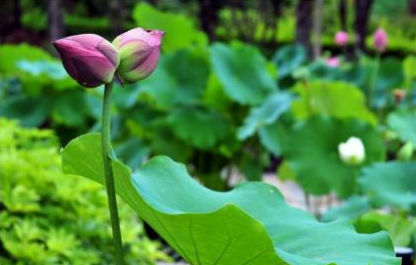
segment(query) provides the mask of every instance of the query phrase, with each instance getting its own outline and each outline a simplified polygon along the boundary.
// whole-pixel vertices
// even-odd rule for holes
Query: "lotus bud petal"
[[[360,139],[356,137],[350,137],[347,142],[339,144],[338,148],[338,152],[341,160],[346,164],[351,165],[358,165],[362,163],[365,159],[365,149],[361,139]]]
[[[347,32],[343,31],[338,31],[334,37],[334,41],[336,45],[340,46],[344,46],[348,44],[349,40],[349,36]]]
[[[122,83],[134,83],[147,77],[153,72],[156,67],[160,54],[160,49],[162,38],[165,32],[157,30],[145,30],[141,28],[136,28],[119,35],[113,42],[113,44],[119,52],[120,56],[120,65],[117,71],[117,78]]]
[[[388,38],[386,33],[384,29],[382,28],[378,28],[375,32],[373,36],[373,44],[375,49],[379,52],[384,52],[387,46]]]
[[[64,38],[53,42],[53,44],[59,53],[61,57],[64,67],[70,76],[83,86],[93,88],[112,81],[116,70],[120,63],[120,59],[117,51],[112,44],[100,36],[93,34],[82,34]]]

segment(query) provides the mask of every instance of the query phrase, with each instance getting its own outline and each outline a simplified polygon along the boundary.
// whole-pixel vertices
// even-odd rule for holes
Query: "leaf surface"
[[[211,60],[214,71],[224,88],[225,92],[229,98],[241,104],[248,105],[254,105],[262,103],[269,93],[277,90],[276,82],[268,72],[267,67],[267,62],[259,50],[251,46],[240,43],[234,43],[227,45],[220,43],[216,43],[211,48]]]
[[[416,111],[405,111],[403,110],[392,113],[388,116],[387,122],[390,128],[396,132],[403,141],[410,141],[416,149]]]
[[[288,93],[272,93],[259,107],[252,108],[248,116],[244,121],[243,126],[239,128],[238,133],[238,138],[243,140],[251,136],[260,128],[266,125],[274,123],[283,113],[289,109],[293,100],[293,95]]]
[[[360,185],[363,190],[377,206],[381,206],[388,205],[398,207],[407,210],[411,210],[411,208],[416,206],[416,162],[389,162],[385,163],[378,163],[366,168],[364,168],[359,180]]]
[[[347,165],[341,161],[338,152],[338,148],[339,144],[345,142],[351,137],[357,137],[361,139],[364,145],[366,157],[363,166],[370,164],[374,162],[383,160],[385,151],[383,141],[380,136],[372,126],[356,120],[341,120],[335,119],[325,116],[315,116],[308,119],[304,122],[294,127],[284,142],[283,153],[290,166],[293,170],[300,185],[307,191],[316,195],[321,195],[336,192],[339,196],[344,197],[351,195],[357,191],[356,179],[357,179],[360,166],[355,166]]]
[[[239,265],[247,264],[256,265],[275,264],[308,265],[324,265],[335,264],[350,265],[363,264],[398,265],[399,261],[395,257],[390,241],[384,232],[371,235],[358,235],[348,222],[319,223],[308,213],[288,206],[277,189],[264,183],[246,183],[229,192],[216,192],[203,187],[190,177],[184,166],[162,156],[153,158],[145,164],[133,175],[129,168],[117,161],[113,161],[116,191],[146,221],[181,255],[190,263],[204,265],[210,264]],[[100,138],[100,134],[90,134],[79,137],[68,144],[63,151],[63,168],[65,173],[81,175],[103,184],[104,180],[103,175]]]
[[[295,86],[294,91],[299,93],[300,97],[292,105],[292,109],[296,117],[303,119],[318,114],[323,114],[342,119],[347,118],[353,118],[373,124],[377,124],[377,119],[366,106],[364,94],[356,87],[350,84],[341,82],[314,81],[307,84],[299,83]]]

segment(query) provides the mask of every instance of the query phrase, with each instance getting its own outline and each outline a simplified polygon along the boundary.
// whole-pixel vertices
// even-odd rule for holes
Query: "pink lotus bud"
[[[53,42],[53,44],[59,53],[61,57],[64,67],[70,76],[83,86],[91,88],[104,84],[109,83],[113,80],[114,74],[120,62],[120,59],[117,51],[110,42],[99,36],[94,34],[82,34],[64,38]]]
[[[388,40],[387,34],[383,28],[378,28],[375,32],[373,36],[373,44],[375,49],[379,52],[384,52],[386,48]]]
[[[334,42],[339,46],[344,46],[348,44],[349,40],[349,36],[347,32],[343,31],[338,31],[334,37]]]
[[[340,63],[340,61],[338,57],[331,57],[327,59],[326,58],[326,62],[325,60],[327,66],[334,68],[338,67]]]
[[[157,30],[145,30],[141,28],[135,28],[120,35],[113,41],[113,45],[118,49],[121,58],[119,67],[117,70],[117,76],[120,82],[125,83],[134,83],[147,77],[155,70],[160,54],[160,49],[162,38],[165,32]]]

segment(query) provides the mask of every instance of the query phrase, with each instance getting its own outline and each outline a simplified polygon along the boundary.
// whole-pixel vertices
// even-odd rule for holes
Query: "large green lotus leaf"
[[[410,111],[405,111],[404,110],[391,113],[388,117],[387,122],[390,128],[398,134],[400,138],[404,141],[409,141],[413,143],[414,148],[416,148],[416,110]]]
[[[182,107],[177,109],[170,113],[167,119],[175,135],[180,139],[198,148],[204,149],[208,149],[212,147],[227,136],[230,131],[227,120],[218,113],[212,110],[192,107]]]
[[[157,29],[165,31],[168,34],[164,35],[162,49],[168,52],[184,48],[187,48],[192,45],[206,45],[208,42],[206,35],[196,27],[194,21],[184,14],[176,13],[164,12],[146,3],[142,2],[135,6],[132,16],[137,24],[144,28],[151,29]]]
[[[347,165],[343,163],[339,157],[338,150],[338,145],[353,136],[361,139],[365,148],[366,157],[363,165],[367,165],[384,159],[385,150],[383,141],[380,136],[371,125],[355,120],[341,120],[335,119],[325,116],[315,116],[299,124],[293,130],[287,139],[284,143],[283,152],[284,156],[295,173],[298,181],[306,191],[316,195],[321,195],[336,192],[340,197],[345,197],[355,193],[357,188],[356,181],[360,167]]]
[[[201,102],[207,84],[210,71],[209,66],[209,60],[207,56],[207,50],[202,48],[193,48],[195,49],[180,50],[162,57],[158,66],[154,73],[148,78],[139,83],[141,87],[140,97],[148,96],[154,101],[157,108],[165,110],[174,108],[177,105],[195,105]]]
[[[365,193],[371,198],[372,202],[379,206],[389,205],[401,208],[407,210],[411,210],[412,207],[416,206],[416,162],[388,162],[386,163],[378,163],[365,168],[363,170],[359,180],[360,186]]]
[[[243,126],[239,128],[238,133],[238,138],[243,140],[251,136],[260,128],[266,125],[274,123],[280,116],[282,114],[289,109],[293,100],[293,95],[288,93],[277,92],[268,96],[264,102],[260,106],[252,108],[249,114],[245,120]]]
[[[408,218],[403,216],[397,215],[386,214],[376,211],[372,211],[365,214],[355,221],[355,226],[357,231],[361,233],[372,233],[384,230],[387,231],[392,241],[395,246],[404,247],[409,246],[411,242],[413,236],[416,232],[416,221],[413,217]]]
[[[254,47],[244,44],[235,42],[230,45],[219,43],[214,44],[211,48],[211,59],[214,71],[220,81],[224,87],[225,91],[229,98],[236,101],[241,104],[250,105],[256,105],[262,103],[269,93],[277,90],[277,86],[271,75],[269,74],[267,62],[259,50]]]
[[[203,187],[190,177],[183,165],[174,162],[167,157],[155,157],[143,165],[133,176],[129,168],[117,161],[113,162],[116,192],[183,257],[191,264],[205,265],[209,264],[240,265],[244,264],[257,265],[279,264],[304,265],[331,265],[335,264],[350,265],[363,264],[398,265],[399,261],[395,258],[391,243],[386,234],[361,235],[356,233],[348,222],[320,223],[308,213],[287,205],[277,189],[264,183],[247,183],[239,186],[230,192],[216,192]],[[104,183],[100,139],[100,134],[88,134],[80,137],[70,142],[63,150],[63,168],[65,173],[84,176],[102,184]]]
[[[295,115],[299,118],[304,119],[312,115],[321,114],[325,114],[337,118],[353,118],[365,121],[372,124],[377,124],[377,118],[367,109],[364,95],[358,88],[350,84],[343,82],[314,81],[309,83],[299,83],[294,87],[294,91],[300,95],[299,99],[292,103],[292,109]]]

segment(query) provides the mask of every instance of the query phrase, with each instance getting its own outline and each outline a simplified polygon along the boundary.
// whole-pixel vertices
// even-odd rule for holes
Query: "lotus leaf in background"
[[[183,14],[168,12],[163,12],[146,3],[143,2],[136,5],[133,11],[133,18],[137,24],[144,28],[152,28],[164,31],[168,33],[164,38],[162,48],[163,51],[170,52],[194,45],[203,46],[207,45],[208,41],[207,36],[201,31],[197,27],[193,20]]]
[[[283,154],[290,167],[295,173],[297,180],[304,190],[315,195],[323,195],[331,192],[335,192],[341,197],[346,197],[358,191],[356,183],[360,167],[379,161],[384,160],[385,150],[383,141],[379,134],[374,127],[361,121],[352,119],[342,120],[336,119],[326,116],[314,116],[298,124],[295,124],[293,129],[289,131],[286,139],[283,143]],[[364,145],[366,156],[364,163],[359,166],[346,165],[341,160],[338,153],[338,145],[353,136],[360,138]]]
[[[69,77],[66,72],[61,63],[50,55],[50,54],[38,47],[25,44],[13,45],[5,44],[0,46],[0,53],[8,56],[4,56],[0,63],[0,70],[2,74],[2,78],[16,78],[20,80],[26,89],[27,94],[34,95],[41,93],[44,86],[52,86],[57,90],[61,90],[70,89],[78,86],[76,82]]]
[[[345,81],[350,82],[354,80],[346,80],[345,79],[344,75],[349,72],[346,70],[351,70],[350,65],[346,65],[350,67],[346,67],[342,62],[341,64],[339,58],[335,57],[335,60],[339,60],[337,61],[338,66],[330,66],[327,61],[332,59],[331,58],[318,60],[313,62],[308,65],[307,72],[305,72],[310,81],[326,80],[331,81],[345,80]],[[359,73],[359,77],[362,78],[364,73]],[[296,74],[299,75],[299,72]]]
[[[386,163],[378,163],[370,166],[363,169],[359,180],[360,186],[364,193],[370,198],[372,203],[379,207],[385,206],[389,206],[408,211],[412,210],[412,208],[416,207],[416,162],[388,162]]]
[[[78,90],[78,84],[67,75],[61,64],[47,53],[37,47],[24,44],[16,45],[1,45],[0,52],[7,55],[0,63],[0,70],[2,71],[1,112],[3,116],[13,119],[19,119],[24,127],[42,126],[47,121],[55,128],[73,128],[76,130],[85,130],[89,119],[94,116],[92,105],[88,102],[93,98],[92,94],[83,93]],[[74,137],[72,136],[60,135],[62,139]],[[72,111],[74,104],[77,105],[77,112]],[[71,134],[71,132],[65,132]]]
[[[138,138],[130,138],[124,142],[117,145],[114,151],[118,158],[131,168],[134,169],[138,168],[147,157],[149,157],[151,150],[142,139]]]
[[[351,196],[339,206],[333,207],[326,212],[322,217],[322,221],[326,222],[333,221],[339,219],[355,220],[365,213],[371,210],[371,205],[368,197],[362,196]]]
[[[275,264],[299,265],[303,264],[318,265],[340,264],[347,265],[366,264],[397,265],[401,262],[395,258],[391,243],[386,234],[361,235],[356,233],[348,222],[335,222],[327,224],[320,223],[308,213],[288,206],[277,189],[266,184],[258,183],[247,183],[239,186],[231,192],[216,192],[203,187],[191,178],[183,165],[174,162],[166,157],[155,157],[147,162],[133,176],[130,169],[118,161],[113,161],[117,193],[144,219],[183,257],[192,264],[250,264],[254,265]],[[66,174],[80,175],[100,183],[104,183],[101,161],[101,141],[99,134],[90,134],[79,137],[68,144],[63,151],[63,169]]]
[[[380,64],[374,91],[371,106],[379,109],[387,106],[389,102],[389,98],[393,90],[402,86],[404,82],[403,66],[401,61],[391,57],[383,58],[380,62]]]
[[[390,57],[381,59],[377,73],[376,79],[374,79],[375,66],[375,62],[373,58],[363,56],[356,62],[350,62],[341,64],[339,67],[329,67],[321,61],[314,62],[308,65],[307,72],[309,79],[313,81],[320,81],[324,80],[329,81],[337,81],[342,80],[343,82],[353,84],[364,93],[368,96],[370,88],[372,90],[371,107],[373,108],[380,109],[388,107],[393,107],[391,94],[393,90],[402,87],[405,81],[404,66],[400,60]]]
[[[278,69],[278,79],[281,80],[289,76],[294,72],[300,67],[307,62],[307,52],[304,46],[298,44],[295,45],[289,45],[279,48],[273,57],[272,61],[275,63]]]
[[[357,220],[355,221],[354,225],[356,229],[359,233],[368,233],[370,234],[381,231],[387,231],[394,245],[400,247],[405,247],[411,244],[412,237],[416,232],[416,222],[415,218],[383,213],[375,211],[370,211],[362,216]]]
[[[213,148],[218,142],[226,137],[230,130],[227,120],[218,113],[216,111],[208,109],[187,107],[188,108],[178,108],[169,114],[168,121],[175,135],[184,142],[187,142],[196,148],[205,149]]]
[[[292,109],[295,116],[300,119],[304,119],[317,114],[322,114],[331,116],[335,118],[344,119],[350,119],[352,118],[366,122],[374,125],[377,124],[377,120],[374,114],[367,108],[364,94],[358,88],[348,83],[342,82],[315,81],[308,83],[299,83],[292,89],[299,94],[299,98],[293,102]]]
[[[207,85],[210,70],[208,54],[208,50],[203,48],[193,48],[195,49],[180,50],[173,52],[162,57],[156,70],[151,76],[140,83],[141,90],[140,97],[144,98],[147,97],[155,104],[157,109],[170,110],[179,105],[191,106],[200,104],[203,95]]]
[[[44,123],[47,118],[50,114],[51,103],[46,99],[40,99],[32,97],[26,96],[28,95],[17,95],[11,96],[2,102],[0,109],[2,114],[6,117],[10,119],[19,119],[22,125],[29,127],[39,126]]]
[[[405,142],[411,142],[416,149],[416,110],[399,110],[392,113],[388,116],[387,121],[388,126],[396,133],[397,133],[400,139]]]
[[[269,64],[259,50],[252,46],[241,43],[235,42],[230,45],[226,45],[221,43],[217,43],[211,46],[211,59],[213,70],[222,85],[227,96],[231,99],[243,105],[256,105],[261,104],[268,94],[277,90],[277,85],[272,74],[269,71]]]
[[[283,113],[289,110],[293,100],[294,100],[294,96],[289,93],[280,92],[276,92],[269,95],[261,105],[257,107],[253,107],[250,111],[249,115],[245,118],[244,123],[238,130],[238,138],[243,140],[253,135],[256,131],[265,126],[276,122]]]
[[[291,131],[291,127],[293,126],[293,121],[292,117],[288,114],[289,115],[284,115],[277,121],[271,124],[266,125],[259,129],[259,135],[260,141],[262,145],[267,151],[276,156],[283,156],[282,150],[285,143],[290,135]]]

